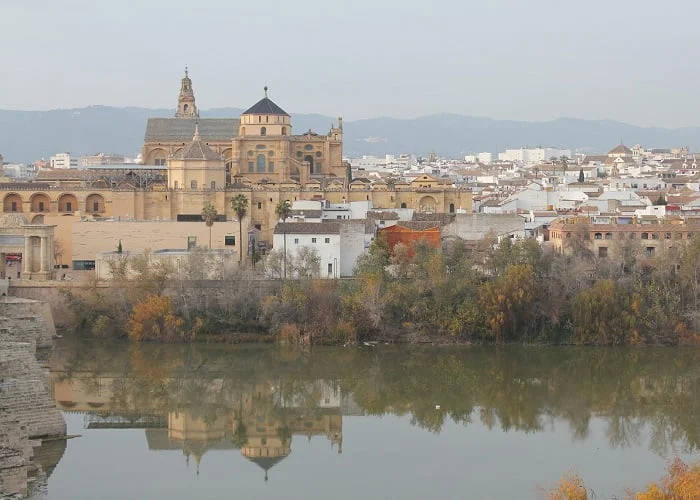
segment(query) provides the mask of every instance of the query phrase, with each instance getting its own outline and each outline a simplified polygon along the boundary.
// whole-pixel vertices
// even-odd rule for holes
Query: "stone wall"
[[[30,440],[40,438],[65,436],[66,424],[51,395],[46,373],[36,358],[36,345],[50,346],[53,328],[52,322],[46,321],[42,312],[45,305],[32,301],[8,298],[0,306],[0,360],[0,495],[27,495],[27,479],[29,474],[44,473],[32,461],[33,447],[39,444]]]

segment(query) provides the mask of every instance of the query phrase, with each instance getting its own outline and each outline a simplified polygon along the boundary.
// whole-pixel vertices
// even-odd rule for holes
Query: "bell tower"
[[[198,116],[194,95],[192,87],[192,82],[188,75],[188,68],[185,66],[185,75],[181,82],[181,89],[178,98],[178,104],[177,111],[175,115],[178,118],[194,118]]]

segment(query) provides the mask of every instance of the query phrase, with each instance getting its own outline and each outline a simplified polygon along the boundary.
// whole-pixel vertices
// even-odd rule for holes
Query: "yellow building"
[[[70,262],[73,252],[92,254],[102,251],[73,240],[72,222],[87,219],[112,219],[118,221],[200,221],[203,207],[210,202],[227,222],[237,219],[231,208],[231,198],[242,193],[249,201],[248,214],[243,223],[243,237],[252,226],[260,231],[259,239],[271,244],[273,228],[277,221],[275,208],[280,201],[325,200],[333,204],[357,201],[371,201],[375,208],[410,208],[422,212],[454,212],[460,209],[470,212],[472,207],[471,191],[443,184],[428,176],[422,176],[410,184],[401,182],[389,187],[385,181],[351,181],[349,164],[343,161],[343,133],[342,118],[325,136],[308,131],[300,135],[293,135],[293,118],[266,95],[237,118],[199,118],[191,79],[186,72],[182,81],[175,118],[150,118],[147,124],[142,151],[143,165],[112,165],[84,169],[43,170],[34,182],[0,184],[3,213],[23,214],[32,224],[43,224],[45,220],[57,225],[56,236],[64,245],[64,262]],[[120,238],[119,223],[114,223],[109,245],[111,249]],[[55,222],[56,216],[66,217],[65,223]],[[243,241],[240,248],[247,248],[247,241]]]

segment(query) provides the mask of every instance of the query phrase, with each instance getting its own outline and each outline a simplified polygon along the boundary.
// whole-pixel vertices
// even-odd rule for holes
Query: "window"
[[[313,237],[311,241],[313,243],[317,243],[317,238]]]
[[[190,186],[193,190],[197,189],[198,185],[196,180],[191,180]]]
[[[453,203],[450,203],[449,208],[449,213],[453,213],[455,212],[455,208]]]
[[[330,243],[330,238],[326,238],[323,240],[325,241],[323,242],[327,244]]]
[[[610,240],[613,239],[612,233],[605,233],[605,238],[606,240]]]
[[[380,220],[379,225],[383,226],[385,225],[385,221],[384,220]]]
[[[294,238],[294,244],[299,244],[299,240],[298,238]]]
[[[332,263],[328,263],[328,274],[329,276],[333,274],[333,265]]]
[[[211,190],[215,190],[216,188],[216,181],[211,181],[210,185],[211,189]]]
[[[641,239],[642,239],[646,240],[650,238],[649,237],[648,233],[645,232],[641,234]]]
[[[225,239],[224,242],[225,246],[235,246],[235,236],[231,235],[225,235]]]
[[[174,189],[176,189],[176,191],[179,187],[179,184],[177,180],[175,181],[174,182]]]
[[[272,173],[274,172],[274,163],[275,162],[271,161],[269,162],[268,163],[268,171]]]
[[[287,132],[286,127],[282,127],[281,131],[281,135],[286,136],[287,134]]]
[[[602,233],[595,233],[594,237],[597,241],[598,240],[602,239]]]
[[[672,238],[671,233],[666,233],[665,235],[665,239],[670,239]]]
[[[262,203],[260,202],[257,203],[257,208],[260,209],[262,209]]]
[[[80,271],[84,270],[86,271],[95,270],[95,260],[74,260],[72,263],[73,270],[80,270]]]
[[[405,208],[403,209],[407,208],[406,203],[401,203],[400,208]]]
[[[263,136],[267,135],[266,134],[266,127],[261,127],[260,135]]]
[[[653,247],[646,247],[646,255],[649,257],[653,257],[655,253],[655,248]]]
[[[608,248],[606,247],[599,247],[598,252],[598,257],[603,258],[607,257],[608,255]]]
[[[315,155],[317,158],[321,158],[322,154],[320,151],[319,151],[315,153]]]
[[[40,212],[44,212],[44,203],[45,202],[41,201],[39,202],[38,203],[38,211]]]
[[[255,229],[259,230],[263,229],[262,228],[261,224],[256,224],[254,225]]]
[[[95,212],[99,212],[99,203],[98,201],[94,201],[93,204],[93,211]]]
[[[652,239],[658,239],[658,233],[652,233]]]
[[[11,204],[11,211],[13,212],[17,212],[17,203],[16,201],[12,201]]]
[[[68,201],[70,202],[66,202],[66,212],[72,212],[72,202]],[[16,211],[15,208],[16,203],[14,201],[13,203],[13,211]]]
[[[155,159],[154,164],[155,162],[155,166],[165,166],[166,164],[166,159]]]
[[[270,157],[274,157],[275,153],[275,152],[271,150],[269,151],[268,152],[268,156]]]
[[[260,154],[257,156],[256,163],[256,169],[258,173],[265,173],[266,159],[264,154]]]
[[[248,172],[254,172],[254,164],[251,160],[249,163],[248,161]]]
[[[309,151],[313,150],[313,146],[309,144],[308,144],[304,146],[304,149],[308,151]]]

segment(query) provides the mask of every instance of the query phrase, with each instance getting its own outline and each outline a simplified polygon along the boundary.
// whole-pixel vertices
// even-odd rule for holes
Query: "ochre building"
[[[76,221],[85,218],[110,218],[118,220],[200,221],[203,207],[210,202],[229,222],[236,218],[230,206],[233,197],[241,192],[250,202],[244,229],[254,227],[260,230],[260,239],[272,243],[272,229],[276,222],[275,207],[281,200],[327,200],[331,203],[369,200],[378,208],[410,208],[422,212],[472,212],[471,191],[439,183],[428,176],[409,183],[400,183],[390,186],[382,181],[351,180],[349,163],[343,161],[343,118],[324,135],[308,131],[301,134],[293,133],[293,118],[266,95],[237,118],[216,119],[199,117],[191,79],[187,73],[182,81],[174,118],[150,118],[146,126],[141,165],[113,165],[82,170],[71,169],[42,171],[34,182],[0,184],[3,213],[21,213],[33,224],[42,224],[47,216],[74,216]],[[71,239],[60,234],[66,224],[58,224],[57,237],[63,241]]]

